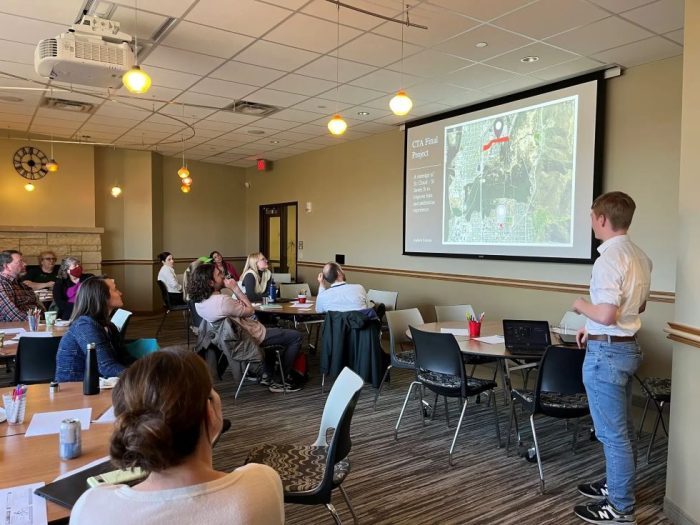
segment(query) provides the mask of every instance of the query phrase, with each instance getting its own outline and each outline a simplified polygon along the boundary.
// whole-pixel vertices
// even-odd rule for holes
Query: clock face
[[[25,146],[16,151],[13,158],[14,169],[23,177],[30,180],[37,180],[42,178],[47,175],[48,171],[46,167],[48,160],[47,156],[40,150],[34,147],[29,146]]]

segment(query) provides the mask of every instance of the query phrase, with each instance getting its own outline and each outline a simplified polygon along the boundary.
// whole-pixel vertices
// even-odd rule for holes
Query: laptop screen
[[[517,320],[503,320],[503,326],[504,342],[507,349],[516,348],[522,348],[543,349],[551,344],[549,323],[545,321]]]

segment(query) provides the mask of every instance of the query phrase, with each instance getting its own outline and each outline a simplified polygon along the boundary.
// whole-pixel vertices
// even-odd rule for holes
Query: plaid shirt
[[[8,278],[0,273],[0,321],[4,322],[13,321],[27,321],[27,310],[32,307],[36,307],[43,309],[33,290],[26,285],[15,278]]]

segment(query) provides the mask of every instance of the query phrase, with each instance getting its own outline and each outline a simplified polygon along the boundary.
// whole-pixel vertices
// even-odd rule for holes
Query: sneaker
[[[263,374],[260,378],[259,380],[259,384],[263,386],[270,386],[272,382],[271,378],[268,374]]]
[[[272,382],[269,387],[269,391],[275,393],[281,393],[285,392],[285,385],[280,383]],[[286,392],[295,392],[301,390],[301,387],[293,383],[286,383]]]
[[[577,485],[578,490],[583,496],[596,499],[603,499],[607,498],[608,494],[608,488],[606,479],[602,479],[602,480],[590,483],[582,484]]]
[[[578,517],[587,522],[597,524],[629,524],[636,525],[635,517],[633,512],[625,514],[618,511],[605,499],[600,501],[589,503],[585,505],[576,506],[574,512]]]

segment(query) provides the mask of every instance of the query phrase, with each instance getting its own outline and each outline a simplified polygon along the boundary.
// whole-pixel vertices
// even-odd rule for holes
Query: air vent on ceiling
[[[52,109],[74,112],[75,113],[92,113],[95,107],[94,104],[83,102],[49,97],[45,97],[42,102],[42,106]]]
[[[280,110],[280,108],[275,106],[252,102],[243,100],[239,100],[222,109],[224,110],[246,115],[262,117],[272,114]]]

